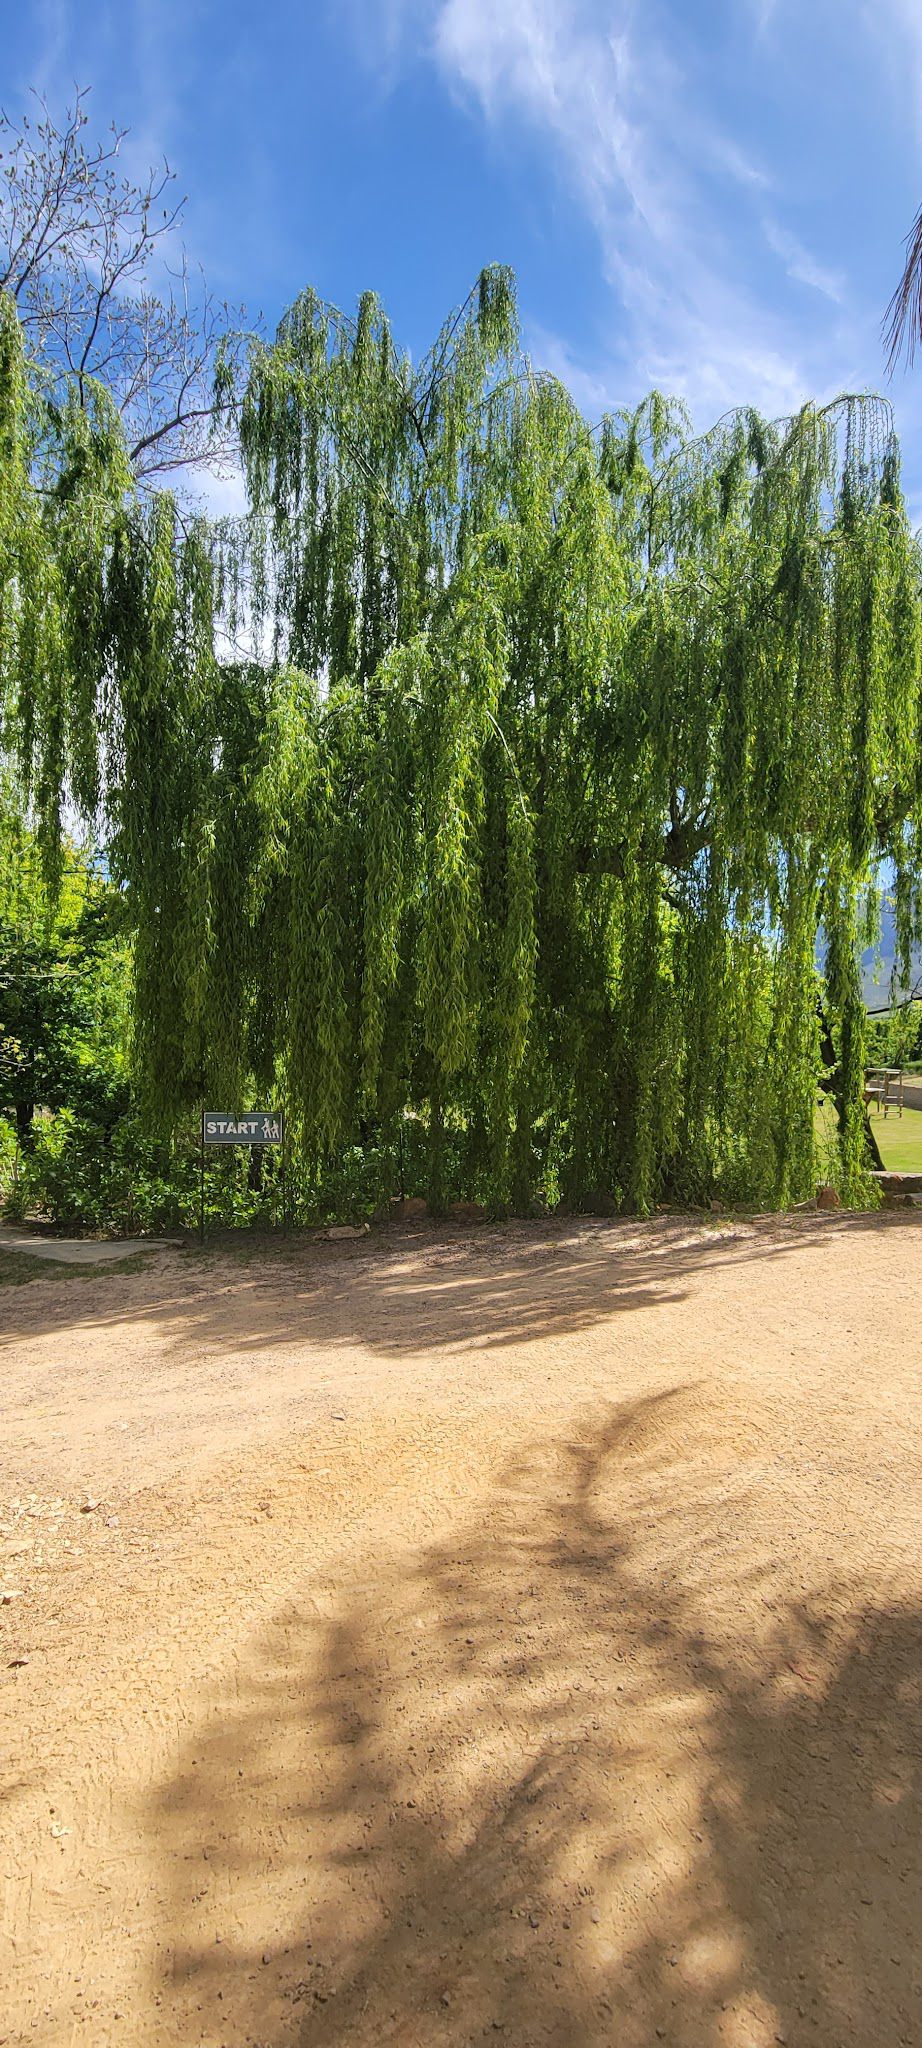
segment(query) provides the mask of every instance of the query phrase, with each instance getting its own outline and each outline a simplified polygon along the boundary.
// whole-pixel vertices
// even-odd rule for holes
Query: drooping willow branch
[[[802,1199],[815,1181],[814,1100],[833,1049],[841,1185],[851,1199],[864,1189],[862,946],[870,944],[881,875],[894,896],[901,973],[918,936],[922,786],[919,565],[902,502],[892,420],[881,401],[848,398],[777,423],[734,412],[701,438],[662,396],[591,430],[559,381],[535,375],[520,349],[511,278],[489,270],[418,367],[400,352],[373,296],[350,321],[305,293],[270,346],[256,345],[239,420],[249,511],[235,526],[184,525],[168,497],[138,506],[103,393],[94,414],[48,416],[7,317],[0,422],[9,447],[0,502],[0,654],[6,740],[37,808],[52,863],[62,798],[102,812],[112,865],[135,912],[134,1058],[153,1110],[167,1118],[208,1090],[233,1103],[253,1087],[282,1090],[305,1152],[314,1160],[413,1109],[431,1129],[434,1188],[449,1146],[466,1190],[498,1205],[557,1197],[649,1204],[721,1193],[759,1203]],[[817,1008],[821,956],[826,1037]]]

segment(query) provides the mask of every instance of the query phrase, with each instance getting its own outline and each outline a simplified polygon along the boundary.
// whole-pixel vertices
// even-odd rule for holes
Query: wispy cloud
[[[779,12],[780,0],[747,0],[753,19],[757,34],[763,36]]]
[[[877,53],[881,66],[889,71],[894,100],[911,117],[917,156],[922,153],[922,5],[919,0],[857,0],[858,19],[863,25],[868,43]]]
[[[610,363],[578,365],[565,338],[555,348],[590,392],[595,386],[630,400],[655,381],[686,398],[698,422],[743,401],[780,414],[834,387],[861,356],[866,317],[853,301],[847,276],[810,249],[783,218],[798,202],[753,150],[742,116],[735,127],[715,115],[709,73],[701,48],[686,36],[681,10],[666,0],[408,0],[387,0],[391,51],[398,49],[401,18],[407,49],[435,65],[448,91],[508,140],[519,126],[540,142],[596,231],[604,275],[618,304],[618,338]],[[766,36],[785,1],[750,0],[748,33],[753,42]],[[922,0],[880,0],[895,16],[916,14],[922,58]],[[810,311],[810,292],[827,302],[823,318]],[[859,11],[865,0],[844,0]]]
[[[787,230],[769,215],[763,219],[763,230],[768,247],[782,260],[789,278],[817,291],[834,303],[841,304],[845,296],[845,281],[841,273],[828,269],[816,260],[795,235]]]
[[[36,52],[29,78],[22,81],[21,90],[28,88],[51,100],[59,89],[63,62],[67,46],[68,30],[66,0],[38,0],[34,12],[34,25]]]
[[[487,0],[445,0],[435,24],[434,46],[442,71],[455,86],[476,96],[488,120],[523,115],[554,139],[569,173],[606,239],[625,202],[654,238],[670,237],[675,227],[675,198],[664,157],[649,152],[642,102],[651,94],[673,94],[671,67],[661,47],[651,41],[640,67],[629,0],[619,0],[602,29],[572,0],[511,0],[502,8]],[[617,237],[609,251],[617,268]]]
[[[861,267],[839,214],[837,146],[854,161],[889,129],[907,136],[887,197],[896,281],[900,241],[922,194],[911,122],[922,110],[922,0],[748,0],[721,13],[720,31],[709,43],[686,0],[312,0],[328,35],[353,36],[366,65],[365,95],[384,97],[404,72],[432,98],[446,92],[488,136],[483,191],[500,155],[547,170],[594,233],[600,256],[582,301],[597,325],[610,306],[610,345],[576,335],[548,290],[541,315],[559,334],[528,332],[533,356],[565,371],[591,411],[635,400],[654,381],[685,397],[700,425],[735,401],[781,413],[843,384],[874,385],[884,374],[878,328],[890,285],[872,200],[865,210]],[[191,190],[189,243],[230,298],[245,296],[255,233],[246,242],[220,179],[209,185],[196,100],[205,69],[189,0],[34,0],[34,38],[42,76],[59,98],[77,76],[97,78],[98,114],[122,109],[126,85],[134,132],[126,148],[128,169],[139,171],[165,154],[175,157]],[[272,106],[239,131],[260,260],[267,240],[278,245],[272,275],[284,297],[313,271],[310,208],[289,214],[282,160],[265,140]],[[244,109],[252,85],[250,36],[229,33],[220,60],[208,61],[209,91]],[[822,52],[821,139],[797,153],[799,109],[809,112]],[[375,147],[412,157],[414,133],[390,136],[381,104]],[[317,205],[335,213],[337,197],[324,189]]]
[[[670,18],[651,0],[641,10],[625,0],[601,10],[567,0],[444,0],[433,17],[432,50],[445,79],[455,92],[475,101],[487,122],[525,121],[553,147],[561,170],[597,229],[604,271],[624,310],[621,375],[636,390],[656,380],[686,398],[699,418],[743,399],[772,411],[789,409],[805,396],[810,375],[781,319],[746,287],[738,252],[726,229],[727,212],[748,210],[750,239],[760,236],[758,208],[771,181],[739,136],[724,132],[711,117],[670,33]],[[840,284],[790,238],[785,241],[784,258],[789,273],[838,298]]]

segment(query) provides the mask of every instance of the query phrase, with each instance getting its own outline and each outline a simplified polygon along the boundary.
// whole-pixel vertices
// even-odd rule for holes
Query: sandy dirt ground
[[[729,1224],[684,1221],[396,1231],[363,1242],[240,1255],[161,1252],[146,1270],[91,1277],[55,1271],[0,1295],[3,1419],[0,1434],[0,2043],[93,2048],[325,2048],[479,2043],[696,2048],[881,2048],[922,2042],[922,1464],[922,1221],[899,1214]]]

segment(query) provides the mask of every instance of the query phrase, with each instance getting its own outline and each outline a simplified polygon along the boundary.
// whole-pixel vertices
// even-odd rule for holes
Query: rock
[[[423,1217],[428,1215],[428,1203],[422,1198],[414,1197],[404,1199],[398,1203],[397,1213],[403,1218]]]
[[[841,1209],[841,1202],[838,1192],[832,1184],[824,1184],[818,1187],[816,1197],[816,1206],[818,1210],[835,1211]]]
[[[81,1505],[80,1512],[85,1514],[97,1511],[101,1503],[98,1499],[88,1497]]]
[[[471,1222],[483,1220],[486,1212],[481,1204],[474,1202],[459,1201],[450,1205],[448,1214],[453,1220]]]
[[[11,1604],[14,1600],[23,1596],[21,1589],[9,1588],[2,1588],[0,1591],[0,1605],[6,1605]]]
[[[323,1234],[327,1240],[354,1239],[363,1237],[369,1229],[368,1223],[357,1226],[351,1225],[330,1225]]]
[[[892,1170],[873,1171],[871,1177],[884,1195],[888,1193],[905,1195],[922,1193],[922,1174]]]
[[[8,1668],[15,1669],[23,1668],[29,1664],[29,1657],[23,1655],[10,1658]]]

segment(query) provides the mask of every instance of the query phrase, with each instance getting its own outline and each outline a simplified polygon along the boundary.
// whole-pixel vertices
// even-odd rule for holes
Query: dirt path
[[[281,2048],[471,2043],[764,2048],[776,2041],[853,2048],[922,2042],[922,1657],[920,1438],[921,1225],[916,1216],[705,1227],[679,1221],[426,1234],[242,1260],[167,1252],[143,1272],[92,1278],[56,1274],[1,1294],[0,1585],[16,1596],[0,1608],[0,2043]]]

